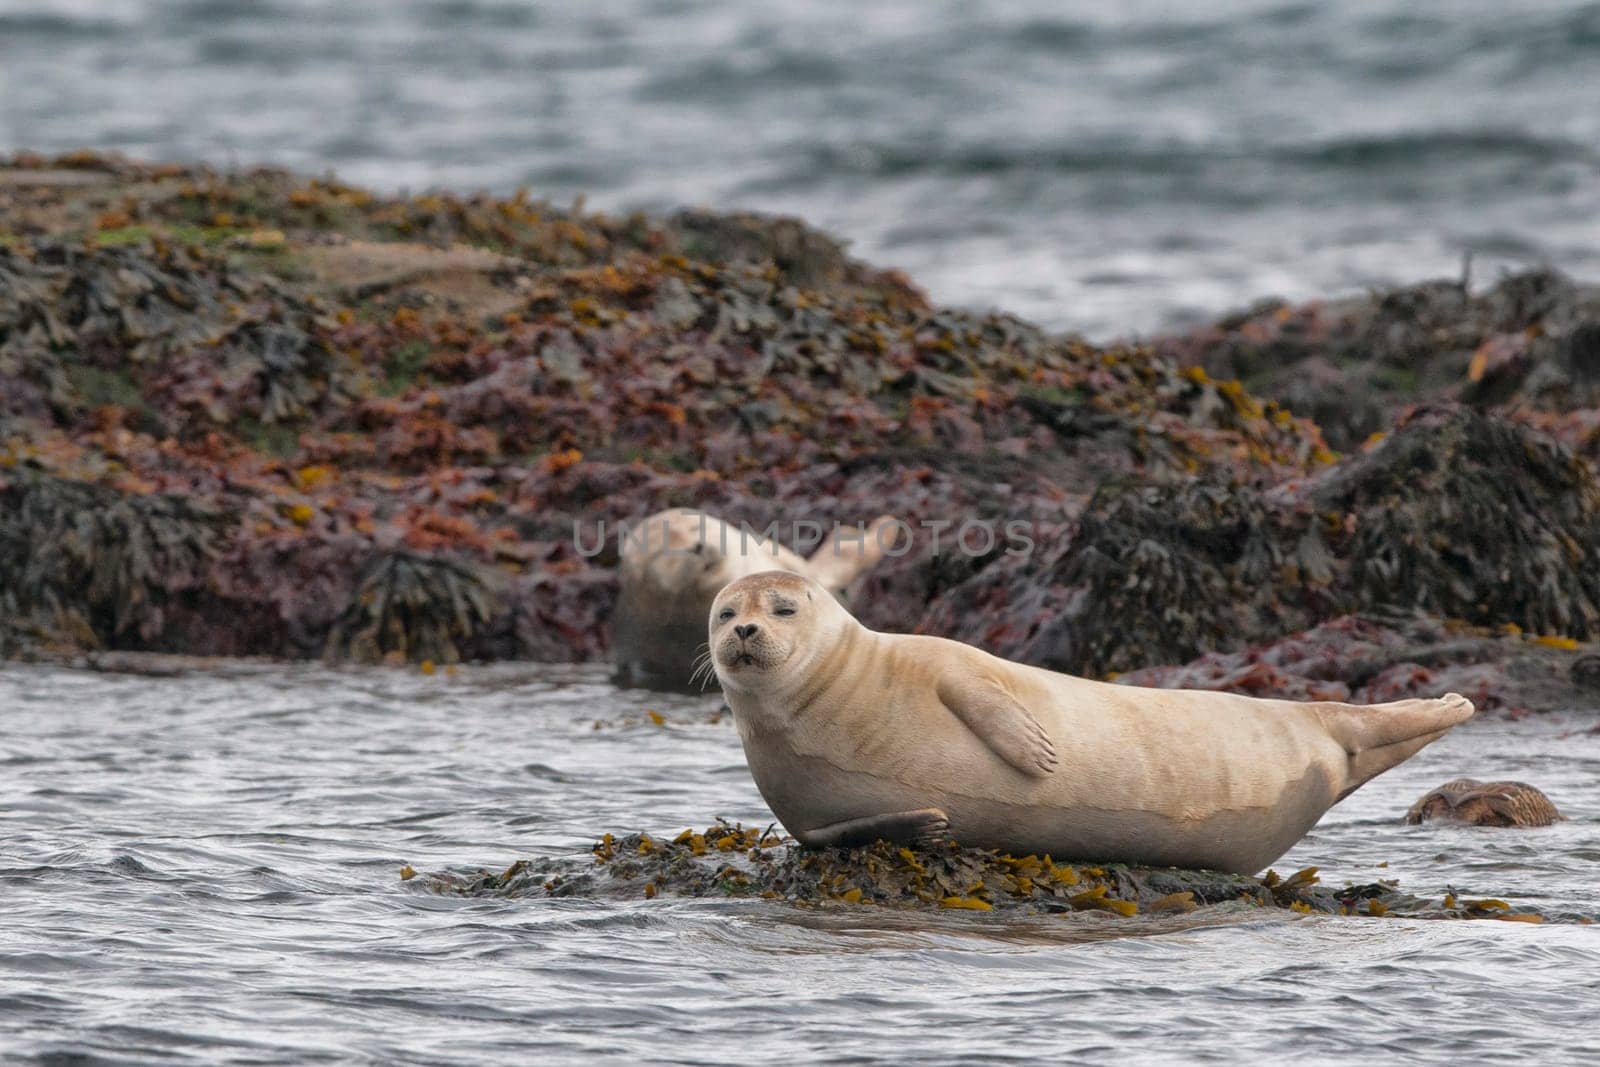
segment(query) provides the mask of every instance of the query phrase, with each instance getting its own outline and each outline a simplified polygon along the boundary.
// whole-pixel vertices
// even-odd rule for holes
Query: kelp
[[[378,552],[363,570],[353,598],[329,633],[325,657],[377,664],[392,659],[450,664],[461,661],[459,644],[468,640],[494,615],[498,580],[491,570],[458,560],[427,556],[401,551]]]
[[[497,871],[427,873],[414,882],[422,891],[469,897],[745,898],[824,908],[874,907],[996,913],[1010,916],[1091,913],[1110,918],[1157,917],[1221,906],[1274,908],[1304,913],[1425,918],[1498,918],[1537,922],[1545,918],[1535,910],[1492,899],[1465,899],[1453,890],[1437,900],[1406,894],[1392,881],[1334,887],[1322,884],[1316,868],[1302,869],[1284,877],[1271,870],[1259,878],[1213,871],[1062,861],[1039,855],[1020,856],[956,846],[914,850],[883,841],[852,849],[809,850],[772,830],[719,822],[702,830],[686,829],[672,837],[645,834],[605,835],[592,848],[593,863],[520,861]],[[418,873],[408,865],[401,877],[410,882]]]
[[[73,642],[86,642],[95,647],[147,647],[160,642],[174,627],[173,614],[200,611],[208,582],[208,567],[221,548],[230,516],[192,500],[167,494],[131,495],[94,485],[14,468],[0,476],[0,600],[5,615],[33,619],[33,626]]]
[[[1235,483],[1107,484],[1092,497],[1075,532],[1039,563],[986,572],[948,594],[942,619],[972,617],[971,604],[985,603],[992,639],[997,616],[1019,615],[1008,654],[1079,673],[1103,674],[1237,650],[1355,612],[1397,609],[1575,639],[1600,638],[1600,487],[1591,468],[1554,441],[1518,425],[1459,408],[1418,411],[1365,453],[1318,477],[1266,491]]]

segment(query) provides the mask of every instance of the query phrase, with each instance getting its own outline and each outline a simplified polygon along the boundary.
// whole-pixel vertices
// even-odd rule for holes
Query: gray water
[[[711,722],[718,701],[612,689],[599,668],[502,666],[442,675],[282,666],[236,677],[135,678],[7,665],[0,675],[0,1059],[62,1063],[899,1062],[1188,1062],[1447,1063],[1515,1055],[1558,1064],[1600,1054],[1592,1010],[1600,990],[1600,927],[1302,916],[1241,906],[1159,921],[1081,914],[1024,919],[756,901],[468,899],[438,896],[397,872],[498,869],[517,858],[580,858],[603,831],[671,834],[721,816],[764,825],[771,819],[749,777],[730,721]],[[1471,723],[1338,806],[1276,869],[1318,865],[1330,884],[1390,877],[1418,895],[1489,894],[1555,911],[1600,913],[1600,742],[1593,713]],[[1574,819],[1558,827],[1523,832],[1401,826],[1397,818],[1420,792],[1457,774],[1521,777],[1543,786]]]
[[[145,157],[283,164],[387,189],[527,187],[562,202],[581,194],[604,209],[698,204],[792,212],[849,238],[867,259],[904,267],[941,302],[1004,307],[1047,324],[1103,336],[1171,328],[1274,294],[1297,300],[1458,273],[1471,251],[1477,280],[1539,262],[1600,276],[1600,4],[1558,0],[1384,0],[1322,4],[1300,0],[1129,0],[1112,4],[1025,0],[823,0],[778,4],[714,0],[338,0],[0,0],[0,149],[118,148]]]

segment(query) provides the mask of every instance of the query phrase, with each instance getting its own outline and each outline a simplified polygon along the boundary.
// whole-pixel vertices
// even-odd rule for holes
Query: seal
[[[1510,827],[1544,827],[1567,819],[1541,790],[1525,783],[1513,781],[1482,782],[1468,777],[1448,782],[1424,795],[1407,812],[1405,822],[1412,825],[1434,820],[1459,822],[1479,826]]]
[[[807,559],[757,532],[733,526],[716,517],[694,509],[674,508],[652,515],[621,538],[618,599],[613,616],[613,644],[617,680],[624,684],[680,689],[693,687],[696,654],[705,648],[705,617],[713,598],[724,585],[743,576],[764,571],[780,570],[809,576],[840,597],[851,583],[879,560],[894,542],[894,519],[882,515],[864,530],[840,526]]]
[[[1148,689],[1092,681],[1002,659],[956,641],[926,636],[881,634],[865,628],[813,580],[771,571],[735,580],[716,596],[708,622],[713,660],[757,786],[779,820],[803,845],[852,847],[878,838],[924,846],[953,836],[961,845],[1087,861],[1112,861],[1257,873],[1302,837],[1334,803],[1473,716],[1473,704],[1457,694],[1369,706],[1260,699],[1220,692]]]

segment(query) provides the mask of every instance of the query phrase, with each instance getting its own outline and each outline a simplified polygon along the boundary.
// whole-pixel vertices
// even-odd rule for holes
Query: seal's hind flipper
[[[1057,767],[1057,757],[1051,737],[1023,704],[995,682],[960,671],[950,671],[938,682],[937,694],[942,703],[994,752],[1017,770],[1031,776],[1042,777],[1049,775]]]
[[[1331,736],[1342,745],[1349,756],[1349,770],[1341,798],[1375,776],[1397,765],[1474,714],[1472,702],[1458,694],[1452,693],[1437,699],[1414,699],[1364,706],[1328,702],[1313,706]]]

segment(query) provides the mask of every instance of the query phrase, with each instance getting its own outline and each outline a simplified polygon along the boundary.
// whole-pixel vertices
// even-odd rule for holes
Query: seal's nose
[[[738,637],[743,640],[747,640],[758,632],[758,627],[754,624],[735,626],[735,632]]]

